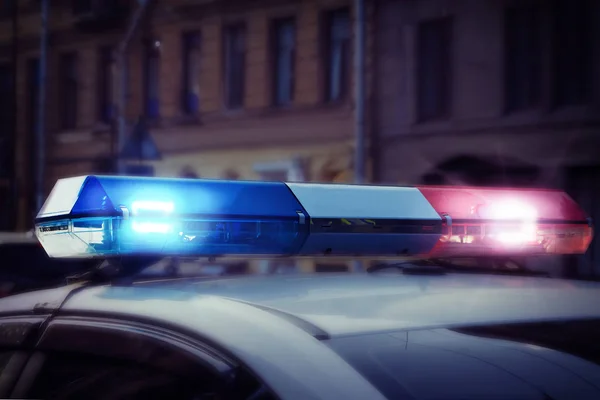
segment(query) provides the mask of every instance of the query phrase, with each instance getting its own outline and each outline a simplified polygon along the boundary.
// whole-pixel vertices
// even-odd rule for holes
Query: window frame
[[[71,355],[85,355],[140,365],[155,370],[169,371],[178,376],[191,379],[201,373],[213,374],[216,379],[223,379],[240,366],[235,361],[202,341],[185,333],[176,332],[169,327],[157,327],[145,321],[132,319],[127,321],[100,316],[59,316],[49,322],[36,346],[35,351],[15,385],[11,397],[27,398],[44,366],[47,353],[67,353]],[[159,358],[150,356],[157,352],[163,356]],[[163,357],[166,351],[170,357]]]

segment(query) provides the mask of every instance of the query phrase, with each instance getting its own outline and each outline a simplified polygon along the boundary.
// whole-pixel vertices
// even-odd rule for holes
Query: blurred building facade
[[[376,11],[375,114],[378,149],[376,176],[379,181],[398,183],[435,183],[557,187],[567,189],[596,220],[600,219],[600,2],[593,0],[502,0],[494,1],[448,0],[423,1],[379,0]],[[600,242],[597,238],[585,260],[576,260],[574,268],[583,274],[600,274]]]
[[[593,0],[367,0],[367,43],[368,129],[373,151],[373,180],[388,183],[466,183],[488,185],[556,186],[567,189],[596,220],[600,220],[600,73],[600,2]],[[126,118],[128,135],[142,116],[162,160],[129,163],[144,165],[146,173],[157,175],[241,179],[273,179],[350,182],[352,178],[354,120],[353,91],[352,0],[152,0],[137,25],[127,53]],[[133,19],[138,2],[132,0],[90,1],[51,0],[47,79],[46,130],[46,191],[61,177],[92,173],[113,173],[118,149],[116,143],[115,104],[120,83],[115,53]],[[0,206],[12,210],[3,223],[22,230],[30,227],[34,204],[34,132],[37,127],[40,41],[40,1],[19,1],[16,13],[0,6],[0,127]],[[583,274],[600,273],[600,241],[596,240],[586,259],[573,260],[574,268]]]
[[[154,161],[131,160],[129,170],[161,176],[193,176],[209,178],[305,180],[318,181],[347,181],[352,179],[354,117],[352,103],[352,35],[353,13],[351,0],[262,1],[222,0],[207,1],[177,0],[150,0],[134,31],[126,57],[126,109],[127,135],[131,134],[135,122],[142,117],[162,158]],[[133,19],[138,1],[50,1],[49,42],[47,63],[46,178],[48,191],[57,178],[92,173],[113,173],[116,153],[116,100],[121,82],[115,53]],[[17,135],[15,169],[17,188],[17,227],[24,230],[31,225],[34,191],[33,169],[40,45],[40,1],[19,2],[18,16]],[[14,19],[0,20],[0,38],[9,44]]]
[[[12,24],[5,24],[4,21],[11,21],[13,8],[7,6],[4,1],[0,6],[0,25],[7,25],[7,30],[0,32],[0,52],[1,56],[0,63],[0,210],[4,210],[0,215],[0,231],[11,229],[15,225],[14,211],[16,207],[15,186],[15,150],[16,102],[14,78],[17,66],[14,62],[15,57]]]

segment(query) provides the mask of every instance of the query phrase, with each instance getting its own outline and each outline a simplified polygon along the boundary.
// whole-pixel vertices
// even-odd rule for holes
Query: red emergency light
[[[559,190],[519,189],[505,189],[462,187],[427,186],[417,188],[443,219],[442,234],[439,242],[431,252],[434,256],[485,255],[514,253],[533,254],[581,254],[587,251],[593,236],[591,221],[575,201],[564,192]]]

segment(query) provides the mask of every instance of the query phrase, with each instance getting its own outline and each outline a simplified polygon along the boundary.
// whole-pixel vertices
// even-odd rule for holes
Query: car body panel
[[[83,284],[74,284],[70,285],[54,288],[22,293],[0,298],[0,316],[7,315],[25,314],[26,315],[35,312],[51,312],[57,310],[73,290],[80,288]]]
[[[217,297],[165,289],[130,287],[96,287],[74,293],[63,306],[59,315],[80,314],[85,315],[98,314],[150,320],[157,324],[166,324],[197,333],[206,340],[227,351],[249,367],[283,398],[314,399],[381,399],[385,398],[344,361],[324,344],[301,329],[276,315],[247,304]],[[349,382],[342,385],[331,385],[331,382]]]
[[[594,283],[536,278],[451,274],[436,276],[393,274],[336,274],[230,278],[178,279],[142,282],[126,285],[79,287],[75,285],[0,299],[0,312],[9,314],[30,312],[36,308],[54,309],[53,316],[107,316],[129,320],[142,320],[160,326],[168,326],[190,332],[243,363],[264,379],[265,383],[284,399],[373,399],[384,398],[376,386],[368,382],[368,374],[355,367],[333,348],[349,341],[374,336],[384,338],[378,343],[395,342],[397,348],[384,354],[393,355],[394,381],[402,387],[392,398],[451,398],[470,398],[492,393],[498,398],[543,399],[591,398],[599,398],[600,370],[597,365],[561,351],[507,340],[489,339],[449,331],[455,327],[489,324],[577,319],[600,319],[600,285]],[[313,325],[326,334],[318,338],[311,331],[294,322],[294,317]],[[373,356],[365,346],[351,345],[364,358]]]
[[[418,329],[454,325],[470,325],[491,323],[546,320],[569,318],[600,318],[600,284],[595,283],[512,276],[494,276],[455,274],[436,276],[421,276],[394,274],[324,274],[310,276],[306,275],[208,280],[175,280],[147,285],[233,298],[274,308],[294,315],[319,327],[333,336],[341,336],[407,329]]]

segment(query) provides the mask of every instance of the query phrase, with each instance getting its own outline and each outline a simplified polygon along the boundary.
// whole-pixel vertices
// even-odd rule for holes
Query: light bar
[[[457,187],[407,187],[186,179],[169,179],[128,177],[85,176],[59,180],[36,218],[36,235],[51,257],[105,257],[138,255],[219,256],[332,256],[355,257],[442,256],[472,256],[496,254],[580,254],[585,252],[592,239],[592,229],[586,215],[565,192],[550,190],[522,190]]]

